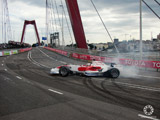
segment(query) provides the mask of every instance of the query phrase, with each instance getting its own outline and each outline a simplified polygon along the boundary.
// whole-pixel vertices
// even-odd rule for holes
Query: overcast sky
[[[111,34],[112,38],[118,38],[121,40],[128,39],[126,40],[133,39],[139,39],[139,0],[93,0],[101,16],[104,21],[106,26]],[[40,36],[41,37],[45,35],[45,0],[8,0],[8,4],[12,29],[16,41],[20,41],[24,20],[36,20],[37,25]],[[91,43],[104,42],[102,43],[110,42],[110,40],[97,14],[90,1],[91,0],[77,0],[79,5],[80,10],[84,28],[85,32],[86,38]],[[143,39],[145,40],[147,39],[151,39],[151,31],[155,39],[157,36],[160,32],[160,21],[143,3]],[[30,43],[35,43],[36,41],[35,33],[32,26],[28,26],[26,32],[25,38],[25,42]],[[155,0],[146,0],[146,1],[158,14],[160,17],[160,6],[153,1]],[[69,44],[71,40],[68,32],[66,24],[65,26],[65,44]],[[60,0],[57,0],[57,4],[59,9],[59,13],[61,13],[60,2]]]

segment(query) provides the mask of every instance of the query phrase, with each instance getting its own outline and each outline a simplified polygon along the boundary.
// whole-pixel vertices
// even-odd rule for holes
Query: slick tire
[[[113,68],[109,70],[109,76],[112,78],[118,78],[120,74],[120,72],[117,68]]]
[[[59,72],[60,76],[65,77],[67,77],[68,76],[70,72],[69,68],[68,68],[64,66],[62,66],[59,70]]]

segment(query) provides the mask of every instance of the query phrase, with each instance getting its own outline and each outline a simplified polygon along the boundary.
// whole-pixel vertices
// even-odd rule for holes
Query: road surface
[[[42,48],[33,48],[32,51],[10,56],[4,57],[0,57],[0,120],[146,120],[150,119],[152,120],[156,120],[160,119],[160,72],[144,71],[139,71],[135,69],[124,68],[121,75],[118,79],[102,78],[92,78],[77,76],[61,77],[57,75],[52,77],[49,72],[52,67],[56,67],[63,64],[85,64],[84,62],[75,60],[59,55],[55,53]],[[153,114],[151,116],[147,116],[143,111],[143,108],[147,105],[153,106],[154,110]],[[150,112],[150,108],[146,111]]]

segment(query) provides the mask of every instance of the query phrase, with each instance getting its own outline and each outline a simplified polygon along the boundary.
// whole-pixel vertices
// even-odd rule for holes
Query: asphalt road
[[[48,73],[52,67],[56,67],[63,64],[85,64],[84,62],[71,59],[57,54],[42,48],[33,48],[33,50],[29,52],[19,54],[5,57],[0,57],[0,120],[146,120],[150,119],[152,120],[156,120],[160,119],[160,72],[144,71],[140,71],[136,69],[123,68],[122,75],[118,79],[102,78],[94,78],[78,76],[70,76],[65,78],[58,76],[52,76]],[[143,108],[147,105],[152,105],[154,109],[153,115],[149,116],[145,115]],[[147,111],[150,112],[148,108]]]

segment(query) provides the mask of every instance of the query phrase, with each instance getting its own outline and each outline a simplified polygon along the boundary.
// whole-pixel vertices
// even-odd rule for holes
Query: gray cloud
[[[103,19],[107,27],[112,34],[114,36],[118,36],[115,34],[120,34],[124,35],[125,33],[129,32],[129,34],[136,32],[135,34],[138,34],[139,20],[139,0],[93,0]],[[104,31],[104,27],[99,19],[97,14],[94,9],[90,1],[91,0],[77,0],[78,2],[81,13],[85,31],[86,33],[87,38],[94,41],[94,37],[91,37],[95,35],[106,36],[102,34],[105,32]],[[39,27],[43,29],[45,25],[45,0],[8,0],[8,3],[20,2],[28,5],[29,7],[32,6],[33,11],[37,11],[37,13],[35,12],[31,14],[25,14],[24,16],[23,12],[28,13],[27,8],[23,9],[20,15],[16,13],[15,13],[20,20],[15,19],[15,23],[17,20],[17,26],[21,21],[21,28],[23,23],[23,19],[28,18],[35,18],[39,24],[40,25]],[[147,29],[153,28],[155,27],[159,28],[160,26],[159,27],[160,24],[157,24],[157,22],[155,22],[155,24],[150,23],[153,21],[158,21],[160,19],[157,19],[155,15],[143,4],[143,14],[144,28]],[[160,16],[160,7],[152,0],[146,0],[146,1]],[[40,13],[39,14],[39,10],[34,10],[34,6],[44,10],[44,14]],[[60,0],[56,0],[59,9],[60,11]],[[145,34],[149,34],[146,31]],[[52,0],[53,2],[54,4],[54,0]],[[65,0],[61,1],[65,2]],[[13,11],[9,13],[13,13]],[[17,16],[13,16],[11,17],[15,17]],[[21,31],[22,27],[21,29],[18,31]],[[11,7],[13,6],[8,6]],[[38,16],[35,15],[37,14]]]
[[[45,0],[9,0],[7,1],[12,3],[15,2],[22,2],[29,5],[34,6],[45,7]]]

